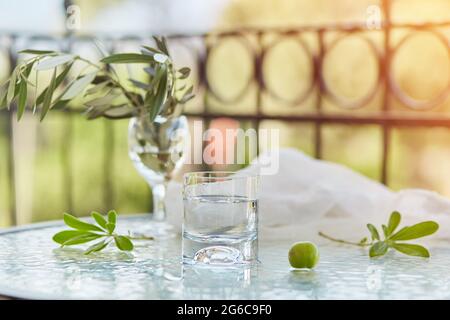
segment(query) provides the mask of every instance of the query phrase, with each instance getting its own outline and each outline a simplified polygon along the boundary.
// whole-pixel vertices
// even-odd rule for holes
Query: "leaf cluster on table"
[[[100,241],[95,243],[85,250],[85,254],[89,254],[95,252],[100,251],[107,247],[110,243],[114,243],[119,250],[126,251],[132,251],[134,246],[129,235],[120,235],[115,233],[117,218],[117,212],[111,209],[108,213],[106,218],[97,212],[92,212],[91,215],[96,224],[89,223],[81,220],[74,216],[64,212],[64,223],[72,229],[58,232],[53,236],[53,240],[61,245],[61,247],[82,244],[101,239]]]
[[[397,229],[401,221],[401,214],[396,211],[391,214],[387,225],[382,225],[381,227],[384,238],[382,241],[380,233],[374,225],[370,224],[367,225],[371,235],[372,242],[369,253],[370,257],[375,257],[385,255],[390,248],[407,255],[430,258],[430,252],[424,247],[417,244],[406,243],[403,241],[415,240],[433,234],[438,230],[439,226],[435,221],[427,221],[404,227],[395,232]],[[364,244],[364,239],[360,241]]]
[[[401,253],[408,255],[429,258],[430,254],[427,248],[417,244],[405,243],[404,241],[414,240],[431,235],[437,231],[439,227],[438,223],[431,221],[427,221],[404,227],[397,231],[401,221],[401,215],[397,210],[391,213],[387,226],[384,223],[381,228],[384,237],[382,240],[379,231],[373,224],[367,224],[367,228],[370,233],[371,240],[370,243],[367,237],[365,237],[358,242],[353,242],[334,238],[319,231],[319,235],[332,241],[344,244],[347,244],[364,247],[370,246],[369,255],[371,258],[385,255],[389,249],[393,249]]]

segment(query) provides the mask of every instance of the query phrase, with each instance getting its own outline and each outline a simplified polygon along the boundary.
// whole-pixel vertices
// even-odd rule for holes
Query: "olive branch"
[[[126,251],[131,251],[134,247],[132,240],[153,240],[153,237],[136,237],[129,235],[120,235],[115,232],[117,219],[117,212],[111,209],[108,213],[106,218],[98,212],[92,212],[91,215],[97,224],[92,224],[81,220],[70,214],[64,212],[64,221],[67,226],[73,229],[60,231],[53,236],[53,240],[62,247],[82,244],[96,240],[102,239],[85,250],[85,254],[88,254],[100,251],[107,247],[110,243],[114,243],[119,250]]]
[[[24,60],[17,65],[10,76],[0,87],[0,109],[4,108],[11,109],[15,102],[17,106],[17,119],[21,119],[27,107],[27,102],[34,92],[38,92],[38,72],[51,70],[51,79],[47,87],[41,91],[39,95],[35,94],[31,106],[33,113],[39,112],[41,121],[45,118],[49,110],[64,108],[77,97],[83,97],[86,108],[86,115],[88,119],[95,119],[101,117],[113,119],[148,116],[152,122],[158,115],[169,116],[175,116],[181,113],[182,105],[194,97],[192,86],[186,88],[185,80],[190,76],[190,69],[186,67],[175,69],[167,47],[165,38],[154,37],[156,47],[143,45],[139,53],[121,53],[109,55],[98,43],[97,47],[104,57],[98,62],[93,62],[78,55],[54,51],[29,49],[18,52],[22,54],[32,55],[32,57]],[[143,70],[146,75],[146,81],[129,78],[125,85],[114,68],[115,64],[144,64]],[[32,70],[36,71],[35,82],[31,78]],[[82,68],[74,68],[76,64],[82,64]]]

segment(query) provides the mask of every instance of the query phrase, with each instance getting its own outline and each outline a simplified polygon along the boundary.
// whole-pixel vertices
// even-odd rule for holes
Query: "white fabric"
[[[341,165],[324,161],[316,160],[294,149],[281,149],[279,159],[279,172],[271,176],[262,176],[259,200],[260,239],[288,239],[294,241],[308,240],[319,242],[327,241],[317,235],[319,230],[334,236],[351,240],[357,240],[368,235],[366,228],[367,222],[374,223],[377,227],[387,222],[391,211],[396,210],[402,213],[403,219],[401,225],[409,225],[426,220],[436,220],[441,226],[434,240],[449,240],[445,237],[450,236],[450,200],[431,191],[415,189],[410,189],[394,192],[381,184],[371,180]],[[169,186],[166,204],[168,215],[168,221],[180,230],[182,222],[182,185],[173,181]],[[258,166],[254,164],[243,170],[251,172],[258,170]]]

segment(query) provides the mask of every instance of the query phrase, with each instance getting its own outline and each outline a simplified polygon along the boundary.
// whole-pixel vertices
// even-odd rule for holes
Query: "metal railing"
[[[322,134],[324,124],[363,125],[376,125],[382,127],[382,154],[380,170],[381,183],[388,183],[388,162],[391,144],[391,130],[397,127],[443,127],[450,128],[450,118],[443,113],[435,112],[446,100],[450,92],[449,84],[435,97],[429,100],[415,100],[402,90],[393,76],[392,60],[399,49],[410,39],[419,32],[424,32],[433,36],[444,46],[450,56],[449,42],[442,30],[450,27],[450,22],[415,24],[396,24],[391,22],[390,1],[384,0],[382,8],[385,16],[380,30],[368,30],[365,25],[356,24],[317,26],[303,26],[286,29],[246,29],[195,35],[169,35],[169,44],[181,44],[192,54],[197,81],[196,86],[201,98],[196,102],[201,104],[201,111],[187,112],[188,115],[203,118],[207,124],[212,119],[219,117],[233,118],[239,121],[249,121],[257,130],[263,120],[277,120],[293,123],[309,123],[314,125],[314,154],[316,158],[322,158],[323,150],[323,139]],[[326,77],[324,71],[327,56],[339,42],[349,37],[359,37],[368,47],[372,53],[377,65],[377,76],[371,89],[358,99],[345,99],[336,94]],[[285,40],[294,40],[308,59],[311,71],[303,80],[304,90],[291,100],[282,96],[271,87],[265,68],[270,52]],[[215,50],[227,39],[232,39],[244,47],[252,62],[250,75],[241,89],[234,97],[224,97],[216,89],[208,72],[209,61],[214,55]],[[87,36],[66,35],[61,37],[12,35],[0,33],[3,45],[0,50],[6,50],[10,62],[9,69],[13,69],[17,58],[15,52],[18,39],[31,43],[38,41],[45,41],[53,43],[64,49],[72,48],[91,39]],[[14,151],[12,141],[12,129],[13,115],[1,110],[0,117],[8,117],[4,133],[8,138],[9,144],[7,156],[10,191],[10,204],[11,222],[16,223],[15,202]],[[64,161],[66,197],[67,207],[72,207],[72,184],[70,147],[73,128],[69,119],[64,131],[66,144],[62,152]],[[314,111],[285,115],[266,112],[264,107],[266,96],[292,108],[300,108],[308,98],[314,97]],[[255,90],[254,111],[245,114],[230,112],[216,112],[211,105],[212,100],[227,105],[232,105],[240,101],[251,90]],[[111,157],[104,157],[105,178],[103,182],[105,187],[104,198],[105,205],[113,201],[114,196],[107,172],[113,165]],[[113,50],[125,42],[146,42],[150,37],[133,37],[110,38],[101,38]],[[112,126],[106,124],[105,128],[108,138],[104,146],[106,152],[111,152],[114,147]],[[378,108],[373,112],[360,112],[381,96]],[[391,33],[395,30],[404,30],[403,37],[397,41],[392,41]],[[338,108],[340,112],[329,112],[324,109],[324,103],[331,103]],[[76,110],[61,111],[70,119]],[[376,40],[368,34],[378,34],[382,40]],[[330,42],[328,35],[336,35]],[[306,41],[304,37],[307,33],[310,40]],[[402,106],[394,109],[394,104]]]

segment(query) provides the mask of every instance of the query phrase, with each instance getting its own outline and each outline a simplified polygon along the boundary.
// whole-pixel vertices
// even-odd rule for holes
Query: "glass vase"
[[[174,117],[165,117],[159,116],[152,122],[148,116],[136,117],[130,120],[128,133],[129,155],[135,167],[139,173],[146,181],[152,189],[153,199],[153,219],[159,221],[164,221],[166,218],[165,200],[167,184],[182,164],[183,160],[185,144],[188,134],[188,126],[186,117],[182,116]]]

